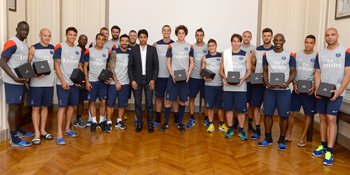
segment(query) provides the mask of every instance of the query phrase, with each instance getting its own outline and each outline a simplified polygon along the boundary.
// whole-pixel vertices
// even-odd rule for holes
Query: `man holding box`
[[[9,107],[8,114],[8,121],[10,129],[11,145],[24,147],[33,145],[31,143],[24,140],[20,139],[21,136],[26,137],[30,137],[34,135],[34,134],[30,132],[26,132],[20,129],[20,124],[21,106],[23,102],[24,88],[25,88],[24,83],[28,83],[28,79],[23,78],[19,78],[15,73],[15,68],[24,64],[28,62],[28,46],[24,41],[27,37],[29,33],[29,27],[28,22],[22,21],[17,24],[16,32],[16,36],[12,38],[6,42],[3,50],[1,55],[0,66],[5,72],[3,79],[5,84],[6,103],[7,103]]]
[[[291,92],[289,88],[289,84],[293,82],[296,74],[296,63],[294,54],[285,50],[284,50],[283,46],[285,42],[284,34],[275,34],[273,41],[275,46],[273,50],[265,52],[263,58],[263,75],[264,81],[266,88],[264,96],[264,115],[265,135],[265,139],[257,144],[260,146],[267,146],[272,145],[272,134],[273,116],[274,112],[277,108],[280,119],[280,137],[278,143],[279,150],[283,151],[287,149],[285,142],[285,136],[287,129],[288,123],[288,119],[290,108]]]
[[[53,138],[52,134],[48,134],[45,130],[46,122],[48,114],[48,107],[52,105],[53,95],[54,87],[53,89],[55,75],[54,74],[54,62],[53,58],[54,50],[54,46],[50,44],[51,38],[51,33],[49,29],[43,28],[40,32],[40,42],[30,47],[29,51],[28,60],[31,63],[35,66],[35,64],[45,60],[48,63],[50,71],[48,75],[37,75],[31,79],[30,83],[29,96],[29,105],[32,106],[32,120],[35,131],[35,136],[31,143],[37,145],[41,143],[40,136],[47,140],[52,140]],[[40,129],[38,128],[40,123]]]
[[[315,150],[312,153],[314,156],[319,157],[325,153],[323,161],[323,165],[332,165],[334,160],[333,159],[333,149],[335,142],[337,134],[337,115],[341,105],[343,97],[346,93],[345,90],[347,87],[350,80],[350,48],[347,48],[339,44],[338,41],[339,35],[337,30],[333,28],[326,29],[325,38],[327,47],[318,52],[314,66],[315,70],[315,95],[317,99],[316,104],[316,110],[319,114],[320,118],[320,125],[321,145]],[[318,90],[323,90],[320,85],[323,83],[328,83],[336,87],[336,90],[332,90],[333,96],[329,98],[320,98]]]
[[[54,55],[54,63],[56,74],[58,79],[56,84],[59,107],[57,114],[57,123],[58,121],[57,130],[57,135],[56,144],[62,145],[66,144],[65,140],[63,137],[62,127],[63,121],[63,117],[66,116],[65,135],[72,138],[77,137],[77,134],[71,130],[71,120],[79,101],[79,88],[82,84],[75,84],[71,79],[72,71],[79,68],[82,72],[82,57],[81,48],[75,45],[74,43],[77,38],[77,29],[73,27],[68,27],[66,30],[66,41],[62,43],[55,46]]]

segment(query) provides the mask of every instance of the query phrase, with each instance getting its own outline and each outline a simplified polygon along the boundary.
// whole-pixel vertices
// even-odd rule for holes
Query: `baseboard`
[[[2,129],[4,130],[0,130],[0,142],[5,140],[9,139],[9,133],[8,129]]]

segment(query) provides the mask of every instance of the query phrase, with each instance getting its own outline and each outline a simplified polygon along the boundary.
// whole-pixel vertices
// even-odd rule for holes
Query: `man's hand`
[[[138,89],[138,85],[137,85],[136,81],[132,81],[131,84],[133,89],[136,90]]]
[[[116,89],[117,91],[121,91],[122,87],[120,83],[115,83]]]
[[[176,84],[175,77],[175,75],[174,74],[170,74],[174,83],[175,84]]]
[[[65,90],[69,90],[69,85],[64,81],[62,82],[61,83],[61,87]]]
[[[334,101],[342,94],[342,91],[339,89],[337,89],[330,92],[334,93],[333,97],[329,100]]]
[[[151,80],[149,84],[150,90],[154,90],[155,86],[155,81],[153,80]]]
[[[30,79],[20,78],[16,78],[15,81],[19,83],[27,83],[29,80]]]
[[[90,82],[88,80],[86,83],[86,89],[87,91],[91,91],[92,90],[92,86]]]

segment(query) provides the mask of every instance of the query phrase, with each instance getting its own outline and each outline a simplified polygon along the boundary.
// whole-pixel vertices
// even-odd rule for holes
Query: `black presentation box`
[[[240,83],[240,72],[236,72],[230,71],[227,73],[227,83],[232,85],[236,85]]]
[[[18,78],[22,78],[29,79],[35,76],[34,70],[33,69],[30,63],[26,63],[19,66],[14,69],[18,77]]]
[[[175,78],[175,82],[179,83],[181,82],[185,82],[187,78],[186,75],[186,71],[184,70],[175,70],[174,73]]]
[[[113,78],[113,73],[111,71],[104,69],[103,69],[100,74],[98,78],[99,80],[103,81],[107,81],[112,78]]]
[[[271,73],[270,76],[270,85],[277,86],[281,86],[285,84],[285,77],[284,73]]]
[[[332,84],[321,82],[316,93],[319,96],[327,98],[332,98],[334,94],[332,94],[334,93],[330,91],[335,90],[336,90],[336,86],[333,84]]]
[[[309,93],[309,89],[313,88],[312,87],[312,81],[304,80],[298,80],[297,83],[298,92],[301,93]]]
[[[76,69],[74,69],[70,77],[70,78],[73,82],[75,84],[79,84],[81,85],[85,83],[85,75],[83,71],[82,71],[78,68]]]
[[[33,63],[33,67],[35,74],[39,76],[42,75],[49,75],[51,72],[50,67],[48,61],[44,60],[46,61],[41,61],[35,62]]]
[[[203,79],[204,77],[207,78],[214,79],[214,78],[216,75],[217,74],[208,69],[202,69],[200,73],[200,75]]]
[[[253,84],[263,84],[263,74],[261,73],[253,73],[251,74],[250,83]]]

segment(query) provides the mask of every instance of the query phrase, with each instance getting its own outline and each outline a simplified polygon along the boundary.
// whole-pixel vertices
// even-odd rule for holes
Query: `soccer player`
[[[257,84],[251,85],[251,99],[250,103],[254,109],[254,119],[255,125],[256,127],[254,132],[251,136],[251,139],[255,140],[260,138],[261,134],[260,123],[261,111],[261,107],[264,99],[264,95],[265,87],[262,83],[261,85]],[[262,35],[263,45],[259,46],[255,49],[255,52],[253,49],[252,60],[252,68],[253,72],[258,73],[263,73],[263,56],[264,52],[268,51],[273,49],[274,47],[271,42],[273,36],[273,32],[270,28],[266,28],[262,30]]]
[[[107,27],[103,27],[100,29],[100,33],[104,35],[107,39],[105,39],[109,41],[107,43],[106,41],[103,47],[106,48],[111,51],[112,50],[116,48],[116,44],[115,46],[113,39],[112,40],[108,40],[109,36],[109,31]],[[96,45],[96,41],[94,41],[90,43],[89,48],[94,47]],[[119,38],[119,33],[118,36]]]
[[[278,114],[280,117],[280,135],[278,143],[278,147],[280,151],[284,151],[288,148],[285,143],[285,135],[287,130],[288,124],[288,119],[290,108],[291,96],[291,92],[289,88],[289,84],[293,82],[296,74],[296,67],[295,54],[285,50],[284,47],[285,39],[283,34],[276,34],[273,40],[274,46],[275,46],[273,50],[265,52],[263,58],[263,77],[266,88],[264,95],[264,115],[265,135],[265,139],[259,142],[258,145],[262,147],[272,145],[273,140],[272,135],[273,115],[277,107]],[[271,73],[283,73],[285,78],[284,80],[284,84],[279,86],[273,85],[270,84],[271,76],[270,78]]]
[[[254,129],[252,125],[254,113],[254,109],[250,102],[251,102],[252,91],[250,81],[248,78],[247,83],[247,101],[249,105],[248,108],[248,131],[254,131]],[[242,50],[251,55],[253,54],[253,51],[255,51],[256,46],[252,44],[251,45],[252,33],[249,31],[244,31],[242,35],[242,41],[241,50]],[[235,118],[234,127],[236,128],[238,125],[238,121],[236,117]]]
[[[163,131],[169,128],[169,120],[171,111],[171,107],[173,103],[179,98],[178,121],[178,126],[179,131],[184,132],[186,131],[185,126],[182,122],[183,117],[185,112],[185,103],[188,99],[189,89],[189,84],[188,82],[194,66],[193,51],[193,46],[185,41],[185,37],[187,36],[188,32],[187,26],[180,25],[175,28],[175,33],[178,38],[177,41],[169,45],[166,53],[167,59],[167,66],[170,76],[168,80],[166,92],[165,111],[165,121],[159,131]],[[175,80],[174,70],[186,70],[186,82],[182,82],[176,83]]]
[[[107,37],[107,41],[105,45],[105,47],[109,49],[110,50],[112,50],[113,47],[118,48],[120,45],[119,37],[121,30],[119,26],[115,25],[113,27],[112,25],[111,31],[111,35],[112,37],[109,41],[108,39],[108,35]]]
[[[291,141],[292,130],[294,123],[294,118],[295,112],[299,112],[302,105],[305,116],[305,121],[304,126],[301,137],[298,144],[299,147],[305,147],[305,141],[308,129],[310,125],[312,116],[315,112],[316,102],[314,95],[314,88],[309,89],[309,93],[299,93],[298,90],[297,82],[300,80],[314,81],[314,66],[316,55],[314,48],[316,40],[315,36],[311,35],[307,35],[304,41],[304,50],[300,51],[296,53],[296,67],[297,73],[295,79],[293,83],[293,90],[291,98],[291,109],[288,121],[288,128],[285,140],[287,141]]]
[[[6,102],[8,105],[8,125],[9,123],[11,141],[10,142],[12,146],[18,146],[23,147],[30,146],[33,144],[24,140],[20,139],[20,137],[30,137],[34,136],[34,133],[28,132],[21,130],[20,125],[20,120],[21,106],[23,102],[24,89],[25,87],[24,83],[26,83],[30,80],[22,78],[18,78],[14,70],[17,67],[27,62],[28,60],[28,46],[24,41],[27,37],[29,33],[29,26],[27,22],[22,21],[17,24],[16,32],[16,36],[12,37],[6,42],[3,50],[1,56],[0,65],[5,73],[3,79],[5,86],[5,90]]]
[[[207,55],[203,56],[202,60],[201,69],[207,69],[215,73],[215,77],[212,79],[205,77],[204,76],[205,84],[205,98],[208,115],[208,119],[209,125],[207,129],[207,132],[212,132],[216,129],[213,123],[214,113],[214,108],[218,109],[219,122],[220,122],[219,126],[219,130],[223,132],[227,132],[228,128],[227,127],[224,123],[224,114],[222,98],[223,91],[222,90],[222,78],[220,74],[220,68],[221,64],[222,54],[217,52],[217,43],[214,39],[210,39],[208,42],[208,51],[209,53]]]
[[[129,43],[129,36],[125,34],[120,36],[120,47],[116,49],[114,53],[111,54],[111,59],[109,63],[109,68],[113,73],[113,79],[108,87],[108,96],[107,117],[108,119],[107,123],[107,127],[106,131],[111,133],[112,127],[112,118],[117,99],[118,97],[118,116],[115,125],[116,128],[123,130],[127,129],[126,125],[123,122],[122,118],[124,114],[126,108],[128,104],[128,99],[130,91],[130,83],[128,73],[128,66],[130,50],[128,49]]]
[[[134,30],[130,30],[129,35],[130,40],[129,38],[130,42],[129,40],[129,46],[128,47],[130,51],[131,49],[131,48],[137,45],[137,32]]]
[[[157,80],[155,86],[155,98],[156,96],[155,102],[156,118],[154,122],[153,123],[154,127],[157,127],[161,122],[161,115],[163,103],[163,98],[164,98],[168,80],[170,75],[166,66],[167,60],[166,54],[168,46],[175,42],[170,38],[171,30],[171,29],[169,25],[164,25],[162,28],[162,32],[163,38],[152,45],[157,49],[157,51],[159,62],[159,71]]]
[[[56,144],[62,145],[66,144],[63,134],[62,130],[63,118],[66,117],[66,121],[65,130],[64,134],[69,137],[77,137],[77,133],[73,132],[70,127],[72,117],[79,102],[79,90],[80,84],[74,84],[70,78],[73,70],[78,68],[82,70],[82,61],[83,55],[81,52],[81,48],[75,45],[74,43],[76,40],[78,32],[76,28],[72,27],[68,27],[66,30],[66,41],[62,43],[55,46],[54,57],[54,63],[56,74],[58,79],[56,84],[57,90],[57,95],[59,104],[59,108],[57,114],[57,135]]]
[[[106,108],[107,90],[107,84],[111,81],[109,80],[103,81],[98,79],[99,76],[103,69],[107,69],[107,63],[110,58],[110,52],[112,52],[103,46],[106,41],[106,37],[102,33],[97,34],[95,39],[96,45],[86,50],[84,54],[84,61],[85,85],[88,92],[87,94],[87,98],[89,102],[89,109],[91,113],[92,118],[92,122],[90,130],[92,132],[96,131],[98,125],[104,132],[107,122],[105,115]],[[96,115],[96,99],[98,98],[100,103],[99,110],[99,124],[97,124]]]
[[[328,28],[325,33],[325,39],[327,44],[326,48],[325,48],[318,52],[315,63],[314,68],[316,69],[314,75],[315,79],[316,93],[319,87],[320,82],[328,83],[336,85],[336,90],[333,91],[334,95],[329,99],[321,98],[315,93],[317,99],[316,104],[316,110],[320,117],[320,125],[321,145],[315,150],[312,153],[314,156],[319,157],[324,153],[323,165],[332,165],[334,160],[333,155],[333,150],[337,134],[337,115],[341,105],[343,98],[345,95],[345,90],[348,86],[350,79],[350,48],[347,48],[339,44],[338,40],[339,36],[338,31],[334,28]]]
[[[229,128],[225,135],[225,138],[232,138],[234,134],[233,121],[233,112],[232,110],[235,106],[235,112],[238,113],[237,116],[239,124],[238,135],[243,141],[247,140],[247,136],[243,129],[244,128],[245,114],[247,110],[247,85],[246,80],[250,77],[251,71],[251,61],[250,54],[240,49],[242,39],[241,35],[237,34],[233,34],[231,37],[231,48],[225,50],[222,58],[221,65],[220,73],[223,78],[224,85],[223,88],[223,97],[224,109],[226,112],[226,116],[228,123]],[[236,85],[232,85],[227,82],[228,71],[240,72],[240,82]]]
[[[201,98],[204,98],[204,81],[200,75],[201,63],[202,57],[206,55],[208,53],[207,48],[207,46],[203,40],[204,38],[204,32],[202,28],[200,28],[196,30],[195,34],[196,42],[193,46],[194,54],[194,68],[189,81],[189,97],[190,97],[189,101],[189,105],[190,119],[187,124],[186,126],[189,127],[193,127],[195,124],[194,112],[195,108],[195,99],[199,91],[200,91]],[[204,105],[205,117],[205,121],[207,121],[207,115],[206,108]]]
[[[42,75],[31,78],[30,85],[28,103],[32,108],[32,120],[35,131],[35,135],[32,141],[33,144],[38,145],[41,143],[40,137],[43,137],[44,139],[51,140],[53,139],[53,135],[47,133],[45,129],[48,112],[48,107],[52,105],[54,87],[54,77],[55,79],[54,70],[54,62],[53,58],[54,50],[54,46],[50,44],[51,38],[51,32],[48,28],[44,28],[40,30],[40,42],[34,45],[29,48],[28,62],[32,63],[40,61],[48,61],[51,72],[49,75]],[[40,123],[40,128],[38,127]]]

